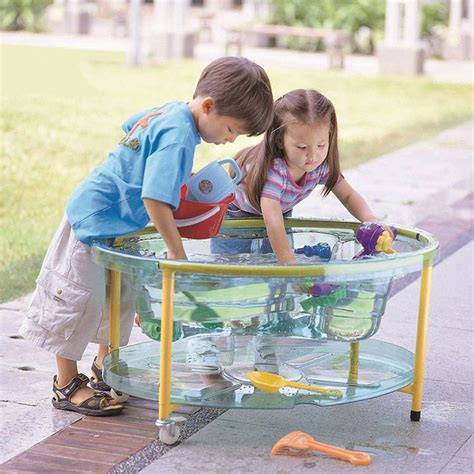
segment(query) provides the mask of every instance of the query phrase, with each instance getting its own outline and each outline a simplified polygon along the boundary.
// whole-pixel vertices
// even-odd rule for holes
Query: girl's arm
[[[177,228],[170,206],[166,203],[148,198],[144,198],[143,201],[147,212],[152,222],[162,237],[168,249],[168,259],[188,260],[183,246],[182,240]]]
[[[346,179],[341,179],[332,190],[332,191],[338,199],[353,216],[362,222],[367,221],[375,221],[379,220],[375,216],[365,200],[360,194],[353,189]]]
[[[292,249],[290,246],[285,229],[283,215],[280,203],[275,200],[263,197],[261,199],[261,208],[269,240],[274,252],[277,257],[279,263],[286,264],[293,264],[297,263]]]

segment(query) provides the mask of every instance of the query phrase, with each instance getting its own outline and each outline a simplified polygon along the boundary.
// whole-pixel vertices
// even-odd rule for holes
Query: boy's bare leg
[[[63,387],[69,383],[78,373],[77,362],[75,361],[56,356],[57,368],[57,383],[59,387]],[[87,387],[83,387],[74,392],[70,399],[72,403],[77,405],[81,403],[85,400],[94,395],[95,391],[94,389]],[[117,400],[108,400],[106,403],[107,406],[117,404]]]
[[[108,354],[108,346],[106,345],[99,345],[96,361],[95,360],[97,367],[101,369],[103,365],[103,361],[104,357]]]

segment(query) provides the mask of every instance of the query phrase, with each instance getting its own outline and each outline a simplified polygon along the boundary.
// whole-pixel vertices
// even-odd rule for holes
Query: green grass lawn
[[[1,180],[0,203],[0,301],[8,301],[31,290],[49,242],[61,218],[69,194],[94,166],[101,162],[122,136],[120,125],[131,113],[172,100],[190,100],[202,66],[194,62],[176,62],[157,67],[136,69],[126,66],[124,54],[60,49],[1,45],[1,126],[2,148],[0,163]],[[424,79],[347,77],[338,73],[268,70],[276,97],[293,88],[316,88],[332,99],[338,114],[342,164],[344,169],[428,136],[442,129],[472,117],[470,86],[434,83]],[[218,146],[203,144],[197,148],[196,168],[211,160],[233,155],[238,149],[259,140],[241,137],[233,144]]]

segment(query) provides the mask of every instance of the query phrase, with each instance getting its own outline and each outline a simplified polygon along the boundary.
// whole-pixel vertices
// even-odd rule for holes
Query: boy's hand
[[[187,256],[185,252],[175,254],[170,251],[168,251],[167,254],[167,259],[180,260],[187,260]]]
[[[169,259],[183,260],[187,260],[181,237],[178,231],[170,206],[166,203],[152,199],[144,198],[143,201],[147,212],[152,222],[162,237],[167,247],[167,255]]]

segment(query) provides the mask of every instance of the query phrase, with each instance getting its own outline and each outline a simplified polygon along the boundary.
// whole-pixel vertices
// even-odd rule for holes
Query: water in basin
[[[256,277],[242,277],[204,274],[177,274],[175,278],[174,310],[174,340],[186,335],[219,330],[231,330],[233,334],[247,335],[264,334],[283,337],[296,336],[314,339],[353,341],[368,338],[378,330],[394,275],[366,275],[355,279],[338,277],[333,279],[327,276],[298,278]],[[210,241],[185,241],[185,247],[190,261],[207,264],[231,265],[278,265],[274,253],[263,253],[266,239],[244,234],[236,238],[252,240],[252,253],[228,254],[212,254]],[[144,332],[154,339],[159,340],[162,303],[162,286],[160,273],[150,274],[136,272],[132,275],[137,311],[140,315]],[[322,242],[328,243],[332,251],[331,262],[349,262],[360,249],[352,231],[332,231],[319,232],[306,230],[292,233],[293,244],[295,248]],[[131,254],[163,258],[165,251],[164,242],[155,236],[126,243],[119,249]],[[314,284],[323,284],[332,289],[329,293],[319,297],[309,295],[308,290]],[[309,258],[302,255],[296,255],[298,262],[303,265],[323,263],[318,257]],[[221,240],[230,241],[236,236],[220,235]],[[376,258],[380,261],[391,258],[383,254]],[[403,248],[404,242],[397,242],[398,248]]]

